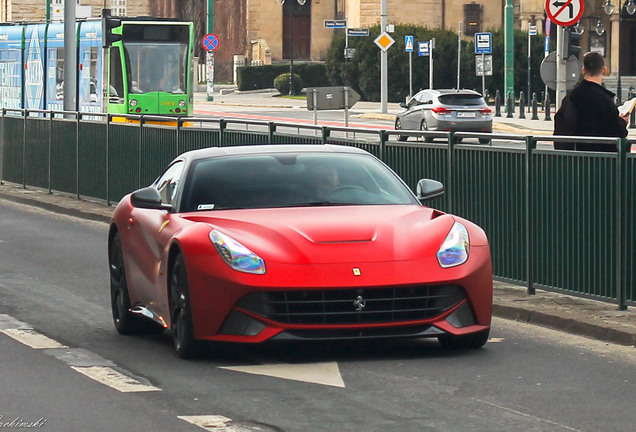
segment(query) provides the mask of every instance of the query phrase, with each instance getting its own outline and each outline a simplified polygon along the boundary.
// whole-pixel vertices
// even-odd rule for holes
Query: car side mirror
[[[400,102],[399,106],[402,108],[406,108],[408,107],[406,103],[407,102],[402,102],[404,101]]]
[[[438,181],[430,179],[420,179],[417,185],[417,192],[416,190],[418,200],[423,201],[432,200],[430,199],[436,198],[444,194],[444,187],[442,183]]]
[[[169,204],[162,203],[162,199],[160,193],[156,188],[152,187],[147,187],[136,191],[131,194],[131,203],[133,207],[140,208],[149,209],[164,210],[171,211],[173,207]]]

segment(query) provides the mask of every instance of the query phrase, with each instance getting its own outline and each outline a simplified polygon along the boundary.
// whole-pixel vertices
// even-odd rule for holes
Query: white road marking
[[[21,328],[19,329],[0,329],[1,332],[14,339],[34,349],[51,349],[68,348],[68,347],[35,331],[35,330],[28,328]]]
[[[110,367],[99,366],[83,367],[71,366],[72,369],[100,383],[124,393],[137,392],[141,392],[162,391],[159,388],[149,385],[144,384],[117,371]]]
[[[247,428],[236,425],[232,425],[232,420],[226,417],[217,415],[200,415],[198,416],[178,416],[178,418],[201,428],[207,431],[222,432],[246,432],[264,430],[260,428]]]
[[[504,339],[506,338],[497,338],[493,337],[488,340],[488,343],[500,343],[506,340]]]
[[[317,384],[342,388],[346,387],[339,370],[337,362],[326,362],[324,363],[296,364],[282,364],[230,367],[219,367],[223,369],[246,373],[273,377]]]

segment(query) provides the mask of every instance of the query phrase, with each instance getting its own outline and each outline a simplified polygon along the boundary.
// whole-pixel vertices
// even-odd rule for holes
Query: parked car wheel
[[[420,125],[420,130],[423,131],[428,131],[428,126],[425,120],[422,120],[421,124]],[[424,137],[424,141],[428,143],[434,142],[433,141],[433,137],[427,137]]]
[[[396,130],[400,130],[402,129],[401,120],[399,119],[397,119],[395,123],[395,128]],[[397,137],[398,141],[407,141],[408,137],[409,136],[403,135],[398,135]]]
[[[121,241],[119,233],[117,233],[113,239],[111,246],[109,255],[111,306],[114,324],[119,334],[132,334],[138,329],[138,321],[130,312],[130,300],[127,285]]]

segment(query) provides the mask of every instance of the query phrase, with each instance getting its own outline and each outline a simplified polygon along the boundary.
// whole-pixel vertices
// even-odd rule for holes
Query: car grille
[[[377,324],[432,319],[467,298],[462,288],[456,285],[426,286],[387,287],[385,288],[302,290],[261,292],[249,293],[238,302],[238,307],[277,322],[288,324],[316,325]]]

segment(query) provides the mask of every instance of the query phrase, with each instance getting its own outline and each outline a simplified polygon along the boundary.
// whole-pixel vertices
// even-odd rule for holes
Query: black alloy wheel
[[[131,306],[129,297],[120,235],[117,233],[113,239],[109,253],[110,282],[111,304],[112,314],[115,327],[120,334],[133,334],[137,329],[137,325],[135,317],[131,314],[130,310]]]
[[[179,357],[186,359],[194,357],[197,351],[196,341],[193,336],[193,327],[190,302],[189,288],[184,257],[180,254],[176,258],[171,270],[170,281],[170,302],[171,328],[175,349]]]

